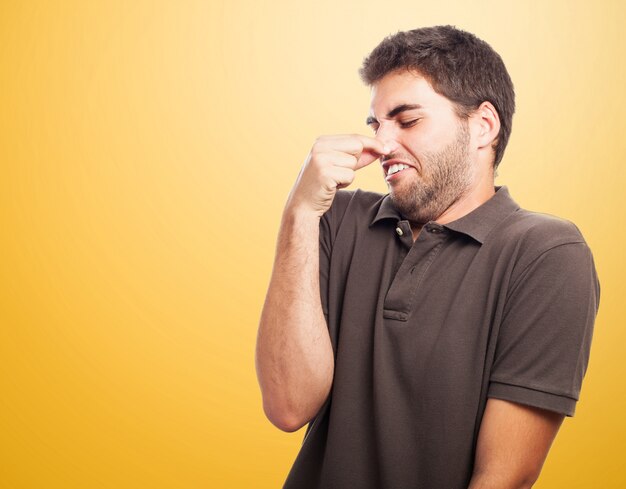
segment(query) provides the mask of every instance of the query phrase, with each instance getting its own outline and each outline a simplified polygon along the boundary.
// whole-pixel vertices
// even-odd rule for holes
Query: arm
[[[479,432],[473,475],[468,489],[530,489],[538,478],[551,445],[564,418],[564,414],[489,397]]]
[[[594,322],[599,303],[599,285],[591,252],[577,230],[563,223],[543,222],[551,226],[538,235],[543,251],[528,257],[509,290],[497,343],[487,396],[488,400],[478,436],[474,472],[469,489],[487,489],[530,488],[538,478],[546,456],[565,415],[572,417],[588,362]]]
[[[272,423],[284,431],[294,431],[302,427],[315,416],[329,395],[334,371],[334,357],[330,338],[321,303],[319,277],[319,221],[331,205],[337,190],[350,184],[354,179],[355,171],[371,163],[387,151],[382,142],[365,136],[323,136],[317,140],[304,164],[285,206],[278,238],[274,266],[259,325],[256,352],[256,370],[263,397],[264,411]]]
[[[319,288],[319,218],[286,210],[281,223],[273,272],[260,321],[257,344],[257,372],[263,396],[264,411],[271,422],[284,431],[296,431],[317,413],[329,393],[333,375],[333,352],[321,304]]]

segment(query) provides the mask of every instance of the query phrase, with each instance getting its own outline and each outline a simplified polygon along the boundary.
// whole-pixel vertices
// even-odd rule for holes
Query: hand
[[[331,205],[337,190],[346,187],[351,184],[354,179],[356,171],[370,164],[381,156],[390,153],[391,147],[385,147],[383,142],[374,138],[355,134],[353,135],[335,135],[319,137],[314,144],[305,162],[289,195],[286,208],[311,213],[320,218]]]

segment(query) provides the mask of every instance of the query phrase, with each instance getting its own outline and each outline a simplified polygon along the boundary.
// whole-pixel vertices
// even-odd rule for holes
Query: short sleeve
[[[330,259],[332,246],[331,239],[330,216],[329,211],[327,211],[320,220],[319,235],[319,277],[321,302],[324,315],[328,324],[328,304],[330,265]]]
[[[323,214],[320,220],[319,233],[319,271],[320,293],[321,302],[324,315],[328,325],[329,313],[329,296],[330,288],[329,284],[331,273],[331,261],[333,245],[339,228],[344,217],[348,206],[357,191],[349,190],[338,190],[329,209]]]
[[[512,284],[508,294],[499,331],[489,385],[488,396],[542,408],[573,416],[583,380],[588,364],[595,319],[599,307],[600,287],[591,252],[585,242],[575,242],[556,246],[542,253],[525,268]]]

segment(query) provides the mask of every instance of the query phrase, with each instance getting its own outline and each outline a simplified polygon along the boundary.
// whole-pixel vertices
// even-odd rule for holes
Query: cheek
[[[447,128],[444,126],[436,126],[424,124],[418,128],[418,126],[411,131],[407,131],[403,136],[401,143],[415,155],[425,155],[437,153],[450,144],[455,138],[455,128]]]
[[[416,132],[406,132],[398,141],[404,150],[415,158],[419,159],[422,155],[430,153],[433,149],[433,141],[427,133],[415,131]]]

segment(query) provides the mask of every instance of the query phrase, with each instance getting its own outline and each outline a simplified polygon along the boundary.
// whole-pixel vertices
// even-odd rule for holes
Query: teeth
[[[404,169],[409,168],[409,166],[404,164],[394,164],[390,166],[388,170],[388,175],[391,175],[395,173]]]

